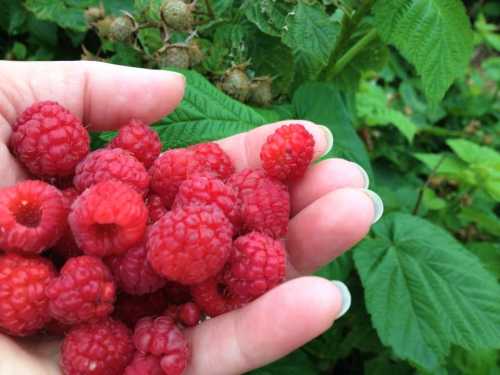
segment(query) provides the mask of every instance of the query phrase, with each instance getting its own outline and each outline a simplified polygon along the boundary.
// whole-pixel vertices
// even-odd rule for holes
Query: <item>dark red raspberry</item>
[[[116,149],[100,149],[92,152],[81,162],[77,165],[74,180],[74,186],[81,192],[93,185],[100,182],[107,181],[111,179],[115,179],[128,184],[133,187],[136,191],[143,195],[147,192],[150,182],[150,178],[143,164],[140,162],[128,152],[118,148]]]
[[[69,225],[66,220],[66,223],[64,233],[60,239],[53,247],[53,251],[64,259],[68,259],[72,257],[83,255],[82,250],[78,246]],[[71,206],[78,196],[79,192],[74,187],[70,187],[63,190],[62,192],[64,199],[65,204],[69,212]]]
[[[178,193],[174,201],[173,209],[190,205],[209,205],[213,204],[220,208],[235,227],[238,228],[241,220],[241,209],[238,198],[237,192],[230,186],[225,184],[219,179],[202,176],[196,176],[185,181],[180,185]]]
[[[24,253],[39,253],[55,244],[63,234],[68,213],[62,194],[53,186],[41,181],[28,180],[11,187],[0,189],[0,250]]]
[[[27,257],[20,256],[16,254],[5,254],[0,256],[0,330],[14,336],[23,336],[32,334],[45,325],[50,319],[48,311],[48,305],[49,301],[44,292],[45,288],[55,276],[55,271],[51,263],[47,260],[37,256]]]
[[[73,324],[101,319],[108,316],[113,310],[113,304],[115,300],[115,285],[110,271],[100,259],[92,256],[79,256],[81,257],[70,258],[62,268],[58,277],[50,282],[46,289],[46,294],[49,299],[49,308],[51,316],[64,323],[69,324]]]
[[[157,356],[161,356],[160,365],[167,375],[180,375],[186,367],[190,356],[190,352],[186,337],[170,317],[162,316],[155,319],[151,318],[144,318],[139,321],[135,328],[133,339],[135,346],[140,352]]]
[[[135,119],[131,119],[128,123],[120,128],[116,137],[110,142],[109,147],[112,148],[120,148],[129,152],[147,168],[151,166],[156,158],[159,156],[162,146],[158,134],[152,129],[140,120]]]
[[[201,318],[201,312],[199,307],[195,303],[191,302],[179,306],[178,311],[178,318],[179,322],[188,327],[193,327],[197,325]]]
[[[282,126],[269,136],[262,148],[260,153],[260,157],[263,167],[270,176],[275,177],[283,181],[287,181],[301,178],[305,173],[313,158],[315,141],[312,135],[301,124],[292,124]]]
[[[179,208],[169,212],[153,225],[147,235],[146,245],[148,250],[148,259],[153,268],[167,279],[187,285],[201,282],[219,272],[230,255],[231,250],[233,229],[231,224],[220,209],[213,206],[190,206]]]
[[[169,303],[178,305],[186,303],[191,301],[191,297],[189,287],[175,282],[168,281],[166,287],[163,289],[168,302]]]
[[[214,173],[216,177],[225,180],[234,173],[235,169],[233,163],[229,157],[217,143],[203,143],[189,147],[190,150],[194,151],[196,158],[205,171],[210,171]]]
[[[134,346],[131,337],[131,333],[125,325],[111,319],[106,319],[100,321],[88,324],[82,325],[72,329],[65,338],[61,350],[61,365],[65,375],[122,375],[125,369],[132,359],[134,354]]]
[[[140,244],[128,250],[122,255],[108,258],[108,264],[113,273],[116,283],[119,288],[129,294],[139,295],[152,293],[160,289],[165,286],[167,281],[155,272],[147,260],[147,251],[144,243]]]
[[[141,242],[144,236],[148,216],[148,212],[141,195],[128,185],[116,180],[111,180],[94,185],[81,194],[73,204],[69,217],[69,223],[78,245],[87,255],[105,256],[112,255],[119,255]]]
[[[157,221],[168,211],[161,199],[158,195],[150,193],[147,197],[146,200],[146,205],[148,209],[149,215],[149,223],[153,223]]]
[[[125,294],[120,294],[115,305],[114,317],[118,320],[122,321],[128,326],[133,328],[139,319],[149,316],[160,316],[167,306],[169,300],[166,297],[162,289],[154,293],[140,296]]]
[[[136,352],[132,361],[125,370],[124,375],[165,375],[160,365],[160,357],[152,355],[146,355],[140,352]]]
[[[191,286],[191,294],[196,305],[200,307],[203,312],[208,316],[215,317],[239,308],[248,302],[239,297],[234,295],[229,292],[220,275],[210,278],[201,283]]]
[[[234,241],[232,254],[225,268],[224,275],[224,280],[230,292],[245,299],[254,299],[262,295],[282,282],[285,278],[286,258],[285,249],[283,243],[259,232],[253,232],[240,237]]]
[[[86,130],[78,119],[66,109],[54,102],[40,102],[29,108],[19,117],[14,125],[14,130],[10,139],[10,147],[13,153],[27,168],[32,174],[40,177],[53,176],[69,176],[73,174],[76,166],[85,156],[89,151],[90,138]]]

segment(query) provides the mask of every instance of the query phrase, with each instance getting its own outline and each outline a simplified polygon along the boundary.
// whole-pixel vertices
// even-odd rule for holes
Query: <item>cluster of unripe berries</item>
[[[103,149],[90,151],[88,132],[79,119],[55,102],[37,102],[21,114],[13,125],[9,146],[13,154],[26,169],[31,178],[0,190],[0,331],[12,336],[59,335],[64,337],[61,353],[61,368],[66,375],[98,375],[181,374],[189,363],[191,349],[183,331],[200,323],[207,317],[214,317],[246,305],[282,282],[285,277],[286,251],[283,240],[287,232],[290,212],[288,182],[302,177],[313,157],[314,139],[303,126],[295,124],[282,126],[267,139],[260,152],[263,169],[236,171],[231,159],[217,143],[207,143],[161,152],[162,146],[157,133],[139,120],[132,119],[121,127],[116,137]]]

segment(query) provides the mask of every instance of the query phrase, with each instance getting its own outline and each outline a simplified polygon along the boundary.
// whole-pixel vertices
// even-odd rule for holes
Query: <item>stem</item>
[[[210,0],[204,0],[207,10],[208,14],[210,18],[215,19],[215,14],[212,7]]]
[[[421,188],[418,195],[417,201],[412,213],[413,215],[417,215],[421,204],[423,199],[423,196],[425,188],[429,185],[431,179],[437,172],[437,171],[446,158],[446,154],[444,154],[435,166],[428,177],[426,181]]]
[[[377,30],[373,29],[366,34],[349,49],[336,63],[327,73],[326,80],[331,80],[339,73],[344,69],[346,65],[350,62],[371,42],[377,37]]]

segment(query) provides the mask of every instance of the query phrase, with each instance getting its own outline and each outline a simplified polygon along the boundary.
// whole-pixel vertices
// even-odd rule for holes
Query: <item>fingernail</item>
[[[382,216],[384,211],[384,205],[382,200],[379,195],[372,191],[367,189],[363,189],[364,192],[369,196],[372,201],[374,208],[374,218],[372,222],[372,224],[373,224],[379,221],[379,220]]]
[[[362,176],[364,181],[363,189],[367,189],[368,188],[370,183],[368,174],[367,173],[359,164],[352,162],[351,163],[358,169]]]
[[[327,146],[325,151],[322,155],[322,157],[326,155],[331,151],[333,147],[334,141],[333,135],[331,131],[328,127],[321,125],[317,125],[320,127],[321,127],[325,135],[325,139],[327,143]]]
[[[186,82],[186,77],[182,74],[178,72],[170,71],[169,72],[169,73],[180,78],[185,82]]]
[[[343,316],[349,309],[351,305],[351,295],[348,288],[343,282],[339,281],[332,281],[332,283],[336,286],[339,291],[341,295],[342,301],[341,309],[337,317],[337,319]]]

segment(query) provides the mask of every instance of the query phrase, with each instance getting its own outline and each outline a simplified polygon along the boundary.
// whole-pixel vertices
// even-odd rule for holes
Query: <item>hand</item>
[[[208,320],[187,332],[193,351],[191,362],[186,374],[210,374],[208,369],[215,369],[217,374],[237,374],[260,367],[285,355],[327,330],[350,306],[350,294],[344,285],[316,277],[306,276],[336,258],[366,235],[372,223],[380,217],[383,207],[379,197],[367,191],[368,181],[366,173],[356,164],[340,159],[328,159],[311,166],[304,178],[291,187],[292,217],[287,238],[287,247],[289,254],[288,281],[242,309]],[[54,100],[66,107],[94,131],[115,129],[133,116],[150,124],[171,112],[182,99],[185,83],[183,77],[176,73],[130,68],[92,62],[13,63],[0,61],[0,187],[12,185],[26,176],[6,147],[11,132],[10,125],[25,108],[38,100]],[[60,374],[58,363],[59,342],[29,339],[13,339],[0,335],[0,374],[28,375]],[[259,166],[259,149],[266,139],[280,124],[271,124],[219,141],[221,146],[230,156],[238,169]],[[327,153],[333,142],[329,129],[304,121],[300,121],[314,136],[316,143],[315,155],[317,159]]]

